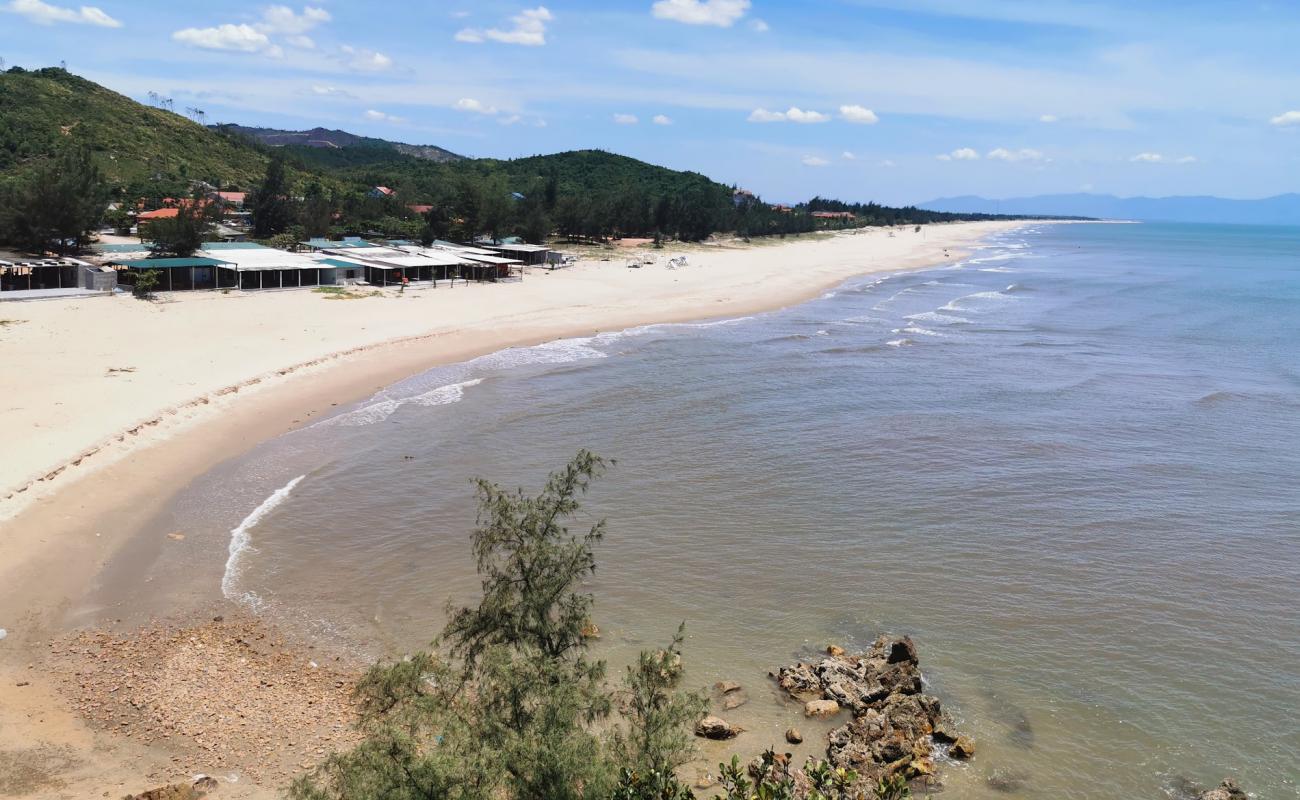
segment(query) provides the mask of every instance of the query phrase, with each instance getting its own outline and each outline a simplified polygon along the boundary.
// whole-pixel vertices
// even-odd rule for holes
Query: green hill
[[[123,190],[153,182],[181,184],[194,179],[240,187],[252,186],[264,174],[267,157],[263,151],[243,139],[214,132],[178,114],[144,105],[57,67],[31,71],[12,68],[0,76],[0,176],[16,174],[34,159],[46,157],[65,139],[88,146],[103,171],[116,188]]]
[[[392,150],[400,154],[431,161],[440,162],[461,160],[465,157],[434,145],[415,145],[361,136],[340,130],[319,127],[303,131],[295,131],[228,124],[211,126],[221,131],[237,133],[262,144],[273,147],[298,146],[333,149],[354,148],[376,148]]]

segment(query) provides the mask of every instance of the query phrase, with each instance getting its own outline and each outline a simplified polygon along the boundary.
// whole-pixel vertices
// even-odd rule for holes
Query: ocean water
[[[799,755],[821,749],[819,731],[772,691],[767,672],[832,642],[856,647],[887,631],[915,637],[930,686],[979,745],[972,763],[944,765],[946,797],[1174,798],[1187,780],[1210,785],[1231,774],[1259,798],[1300,798],[1300,229],[1146,225],[1038,225],[998,236],[959,265],[856,279],[814,302],[750,318],[644,328],[508,351],[425,373],[213,470],[177,498],[170,520],[195,546],[168,550],[157,573],[216,576],[224,595],[334,646],[370,657],[427,644],[442,624],[446,602],[470,602],[478,589],[467,542],[474,519],[472,476],[533,488],[582,446],[619,461],[589,497],[589,516],[610,521],[594,582],[601,651],[616,669],[687,622],[690,680],[702,686],[726,677],[745,684],[751,701],[726,715],[749,730],[735,742],[702,750],[701,772],[732,750],[757,754],[796,722],[811,736]]]

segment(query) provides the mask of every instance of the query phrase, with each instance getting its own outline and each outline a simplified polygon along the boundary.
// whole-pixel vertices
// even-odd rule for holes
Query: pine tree
[[[254,237],[264,239],[286,231],[291,221],[290,205],[283,158],[278,152],[270,160],[264,180],[254,195],[252,212]]]
[[[0,238],[33,252],[53,250],[59,253],[78,250],[89,241],[90,234],[99,227],[105,215],[109,196],[109,188],[87,148],[66,144],[56,156],[43,162],[16,183],[0,200]]]

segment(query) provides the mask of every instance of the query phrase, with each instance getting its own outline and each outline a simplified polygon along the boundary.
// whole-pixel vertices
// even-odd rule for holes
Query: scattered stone
[[[830,644],[826,649],[827,654],[833,657],[839,657],[845,654],[844,648],[834,644]]]
[[[953,758],[958,759],[968,759],[974,756],[975,748],[975,743],[970,737],[963,735],[959,735],[948,750],[948,755]]]
[[[1198,800],[1248,800],[1248,796],[1238,785],[1232,778],[1225,778],[1218,787],[1205,791],[1199,795]]]
[[[724,695],[722,704],[723,710],[731,711],[744,705],[748,702],[748,697],[746,693],[742,691],[736,691]]]
[[[696,724],[695,735],[705,738],[715,740],[725,740],[733,738],[739,734],[743,729],[732,725],[718,717],[710,715],[705,717]]]
[[[174,532],[172,533],[168,533],[167,537],[175,541],[182,541],[186,538],[184,533]]]
[[[739,691],[742,688],[740,684],[734,681],[726,680],[715,683],[714,688],[724,694],[728,694]]]
[[[826,718],[833,716],[839,712],[841,706],[834,700],[812,700],[805,703],[804,709],[805,717]]]
[[[788,728],[785,733],[785,738],[788,743],[793,744],[799,744],[803,742],[803,735],[797,728]]]
[[[7,636],[7,632],[4,628],[0,628],[0,640],[4,640]]]
[[[27,681],[21,681],[16,684],[16,686],[20,688],[23,687],[29,686],[31,684]]]

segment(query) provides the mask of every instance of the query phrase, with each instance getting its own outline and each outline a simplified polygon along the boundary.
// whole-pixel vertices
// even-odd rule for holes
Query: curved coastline
[[[107,445],[89,449],[45,477],[18,508],[10,498],[3,538],[14,559],[0,567],[0,620],[11,633],[0,654],[0,680],[7,687],[41,651],[42,643],[68,626],[91,621],[104,609],[83,607],[85,589],[94,585],[101,570],[155,517],[179,488],[222,461],[240,455],[260,442],[324,417],[339,407],[363,400],[389,385],[436,365],[459,362],[511,347],[530,346],[557,339],[645,326],[740,316],[797,305],[862,275],[931,267],[963,256],[962,248],[976,246],[984,237],[1029,223],[994,223],[929,228],[945,234],[884,253],[852,254],[850,236],[726,254],[738,261],[757,251],[773,262],[787,256],[787,269],[809,265],[802,279],[774,278],[781,270],[754,276],[771,284],[747,291],[734,279],[709,288],[709,273],[701,271],[700,294],[656,307],[631,293],[611,302],[584,304],[482,320],[479,325],[454,330],[438,329],[364,345],[275,369],[204,393],[184,404],[161,409],[143,423],[108,438]],[[48,681],[44,681],[45,703],[56,708],[39,722],[0,711],[0,723],[28,740],[65,741],[92,735]],[[22,707],[7,702],[12,689],[4,688],[5,709]],[[883,241],[883,234],[858,240],[864,244]],[[551,281],[553,276],[534,275],[531,282]],[[144,747],[146,760],[160,755]]]

